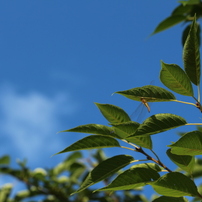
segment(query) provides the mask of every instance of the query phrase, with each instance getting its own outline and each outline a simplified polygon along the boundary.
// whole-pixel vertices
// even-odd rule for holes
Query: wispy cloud
[[[32,163],[43,160],[43,156],[50,157],[53,153],[58,151],[63,147],[62,140],[54,134],[59,130],[61,130],[60,117],[63,113],[72,115],[72,114],[76,109],[75,101],[74,103],[67,94],[61,93],[56,94],[51,97],[49,97],[38,92],[31,92],[24,94],[19,93],[16,89],[11,86],[5,85],[0,88],[0,131],[1,141],[0,154],[12,154],[16,157],[22,158],[27,157],[25,158],[31,159]]]

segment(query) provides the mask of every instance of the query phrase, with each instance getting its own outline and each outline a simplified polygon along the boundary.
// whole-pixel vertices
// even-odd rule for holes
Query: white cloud
[[[1,143],[0,151],[1,155],[6,154],[13,154],[15,151],[15,157],[19,156],[19,158],[27,158],[33,162],[36,162],[44,156],[49,157],[56,152],[60,151],[63,147],[62,141],[56,134],[56,132],[62,129],[60,122],[60,117],[63,113],[72,115],[76,108],[75,102],[72,101],[69,96],[63,93],[59,93],[51,97],[46,96],[37,92],[30,92],[26,94],[22,94],[12,87],[7,85],[5,85],[0,88],[0,129]]]

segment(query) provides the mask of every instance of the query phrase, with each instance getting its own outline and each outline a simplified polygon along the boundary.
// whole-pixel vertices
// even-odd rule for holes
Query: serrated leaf
[[[187,155],[191,156],[200,155],[202,154],[202,132],[198,131],[192,131],[187,133],[183,136],[176,142],[168,146],[171,147],[171,151],[173,154],[182,155]]]
[[[182,36],[182,45],[184,46],[185,43],[191,27],[191,24],[189,24],[184,30]],[[201,35],[201,29],[199,24],[197,31],[197,35],[199,47],[200,47],[201,41],[200,37]]]
[[[150,135],[151,135],[169,130],[177,127],[182,126],[186,124],[186,120],[178,115],[166,113],[162,113],[164,114],[157,114],[152,116],[148,118],[141,124],[137,130],[131,137],[135,136]]]
[[[182,197],[174,197],[162,196],[160,197],[155,199],[151,202],[189,202],[186,198]]]
[[[171,153],[171,149],[168,149],[166,153],[167,153],[168,157],[179,167],[183,170],[188,171],[186,172],[191,173],[194,167],[195,163],[195,158],[191,156],[185,155],[178,155]]]
[[[138,101],[141,101],[143,97],[147,102],[156,102],[169,101],[174,100],[176,99],[174,95],[170,92],[165,89],[162,88],[157,86],[150,85],[146,85],[146,86],[134,88],[128,90],[115,92],[115,93],[120,94],[130,99]]]
[[[150,137],[137,137],[127,138],[130,136],[135,133],[140,124],[136,122],[130,121],[131,122],[127,122],[120,124],[113,124],[113,128],[116,134],[123,139],[127,140],[127,141],[135,144],[145,148],[152,149],[152,142]]]
[[[92,134],[100,135],[109,136],[117,138],[119,138],[119,136],[115,134],[112,127],[104,126],[106,125],[94,124],[88,124],[84,125],[81,125],[74,128],[62,131],[59,132],[76,132]]]
[[[131,120],[127,113],[121,108],[114,105],[109,104],[105,104],[95,103],[96,105],[99,109],[103,115],[111,124],[115,124],[120,123],[131,121]]]
[[[167,29],[185,20],[186,20],[186,16],[182,15],[173,15],[169,17],[164,20],[160,23],[159,24],[156,28],[152,34],[152,35]]]
[[[193,181],[189,178],[181,173],[177,172],[173,172],[162,176],[157,181],[153,182],[149,182],[148,184],[150,184],[157,193],[161,195],[174,197],[193,196],[198,196],[198,193],[197,188]]]
[[[196,22],[196,17],[195,17],[192,23],[191,28],[189,32],[188,36],[184,45],[183,54],[184,67],[187,74],[193,84],[198,85],[200,84],[200,58],[199,45],[197,33],[198,26]]]
[[[99,135],[90,135],[92,136],[88,136],[74,143],[68,147],[61,151],[56,154],[58,154],[67,152],[80,150],[93,149],[103,148],[114,147],[120,147],[120,145],[118,141],[113,138]]]
[[[155,180],[159,178],[159,174],[154,170],[150,168],[140,167],[132,167],[119,175],[118,175],[116,179],[113,181],[107,186],[103,188],[96,190],[97,191],[113,191],[124,190],[128,190],[143,186],[147,184],[149,182],[153,180]]]
[[[75,192],[73,194],[77,193],[82,191],[88,187],[91,186],[96,183],[105,179],[118,171],[128,165],[134,161],[134,159],[132,156],[126,155],[119,155],[108,159],[102,162],[97,166],[90,172],[85,180],[82,184],[80,188]]]
[[[193,96],[193,91],[191,83],[188,76],[187,75],[178,65],[174,64],[167,64],[162,61],[161,62],[161,68],[162,68],[160,72],[160,79],[163,84],[171,90],[179,94],[187,96]]]

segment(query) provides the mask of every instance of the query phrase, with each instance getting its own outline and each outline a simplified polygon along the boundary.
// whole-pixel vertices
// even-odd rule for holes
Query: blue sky
[[[29,167],[50,167],[64,159],[66,155],[62,154],[50,158],[51,155],[59,151],[84,136],[83,134],[55,134],[59,131],[71,128],[79,125],[91,123],[107,124],[107,122],[98,111],[93,102],[114,104],[123,108],[130,114],[134,112],[139,103],[125,98],[119,95],[110,96],[114,92],[147,85],[154,80],[155,84],[163,87],[159,80],[160,60],[169,63],[175,63],[182,66],[182,57],[181,34],[185,26],[179,25],[159,34],[149,37],[159,22],[168,17],[174,8],[178,5],[177,1],[139,1],[131,0],[125,1],[121,0],[111,1],[107,0],[47,1],[23,0],[19,1],[0,1],[0,62],[1,66],[0,83],[0,139],[1,143],[0,155],[9,154],[13,160],[27,158]],[[158,113],[175,113],[186,118],[190,122],[200,122],[200,113],[191,106],[184,106],[178,103],[153,103],[150,115]],[[165,145],[169,145],[173,141],[177,140],[176,132],[194,129],[189,126],[154,136],[154,149],[161,156],[165,151]],[[112,156],[117,149],[106,150],[108,156]],[[193,101],[188,97],[185,101]],[[124,150],[117,151],[124,154]]]

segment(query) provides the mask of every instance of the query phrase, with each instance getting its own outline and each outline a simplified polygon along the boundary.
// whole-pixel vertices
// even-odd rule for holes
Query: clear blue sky
[[[18,1],[0,1],[0,62],[1,66],[0,83],[0,155],[8,154],[12,156],[13,162],[17,159],[28,158],[28,165],[32,167],[49,167],[65,158],[65,154],[49,157],[85,135],[81,134],[62,133],[55,134],[59,131],[71,128],[79,125],[91,123],[108,124],[92,102],[115,104],[125,109],[129,114],[133,113],[139,103],[125,98],[119,95],[111,95],[114,91],[124,90],[149,84],[154,80],[156,85],[163,87],[159,80],[160,60],[169,63],[175,63],[182,66],[182,56],[181,35],[184,25],[179,25],[159,34],[149,37],[159,22],[168,17],[174,8],[178,5],[177,1],[164,1],[160,0],[152,1],[118,0],[114,1],[104,0],[63,0],[59,1],[47,0],[38,1],[30,0],[22,0]],[[152,103],[151,114],[169,112],[184,116],[191,122],[200,122],[200,113],[191,106],[184,106],[178,103]],[[169,132],[156,135],[154,149],[161,156],[165,151],[165,146],[178,139],[176,132],[192,129],[183,127]],[[107,149],[107,156],[111,156],[116,152],[125,153],[125,151],[116,149]],[[195,115],[191,117],[189,109]],[[186,101],[192,101],[188,97]]]

